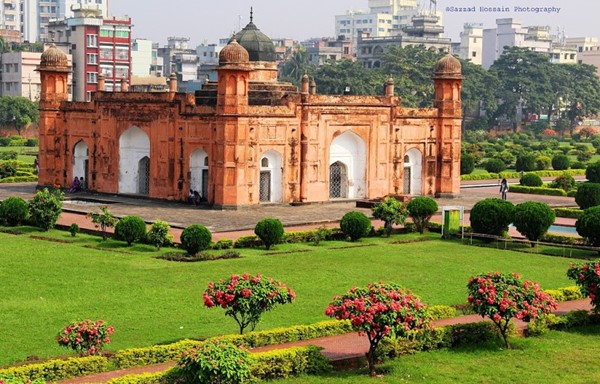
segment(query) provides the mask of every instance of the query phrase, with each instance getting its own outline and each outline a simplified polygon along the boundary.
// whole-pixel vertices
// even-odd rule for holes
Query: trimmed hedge
[[[512,179],[516,179],[520,178],[520,173],[515,171],[506,171],[499,173],[485,173],[466,175],[461,175],[461,181],[482,180],[497,180],[503,178]],[[572,176],[585,176],[585,169],[569,169],[567,170],[543,170],[530,172],[536,174],[541,177],[557,177],[563,174],[568,174]],[[514,186],[511,185],[511,191]]]
[[[158,345],[147,347],[135,348],[127,349],[116,352],[112,358],[119,369],[156,364],[167,362],[177,359],[183,352],[189,348],[200,345],[201,341],[185,339],[175,343],[163,345]]]
[[[569,286],[571,287],[560,288],[555,290],[549,289],[543,291],[547,293],[553,297],[555,301],[560,302],[583,299],[584,297],[580,290],[578,286]]]
[[[41,363],[31,364],[15,367],[8,368],[0,370],[0,376],[7,374],[11,374],[20,379],[27,380],[43,379],[47,381],[57,381],[69,378],[89,375],[103,372],[110,369],[109,361],[105,357],[99,356],[89,356],[72,358],[66,360],[51,360]]]
[[[562,189],[556,189],[544,187],[531,187],[519,185],[510,185],[510,192],[516,193],[533,194],[553,196],[567,196],[567,192]]]
[[[578,219],[583,212],[584,211],[580,209],[570,208],[556,208],[554,209],[556,216],[556,217],[571,218]]]
[[[10,176],[12,177],[8,177],[0,179],[0,183],[11,183],[30,182],[34,182],[38,180],[38,176]]]

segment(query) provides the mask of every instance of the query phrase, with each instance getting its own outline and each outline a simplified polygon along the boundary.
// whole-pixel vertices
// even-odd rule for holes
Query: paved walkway
[[[356,332],[347,334],[288,343],[257,348],[250,351],[253,353],[288,348],[294,346],[314,345],[323,348],[321,352],[324,356],[333,362],[338,363],[364,357],[369,348],[369,343],[366,336],[360,336]],[[104,383],[113,378],[134,374],[153,373],[165,371],[175,366],[176,362],[172,361],[167,363],[121,370],[106,372],[99,374],[65,380],[58,383],[62,384]],[[555,314],[560,315],[576,310],[591,310],[590,301],[587,299],[567,302],[559,303],[559,307]],[[477,315],[468,315],[448,319],[438,320],[433,323],[436,327],[458,324],[462,324],[479,322],[483,320],[481,316]],[[527,323],[517,320],[513,320],[521,334],[527,327]]]

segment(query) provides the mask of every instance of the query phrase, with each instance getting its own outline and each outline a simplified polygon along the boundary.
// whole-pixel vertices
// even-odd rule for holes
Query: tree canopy
[[[39,118],[38,104],[29,100],[29,99],[22,97],[2,96],[4,97],[0,97],[0,125],[10,127],[14,127],[19,135],[22,129],[29,124],[38,122]]]

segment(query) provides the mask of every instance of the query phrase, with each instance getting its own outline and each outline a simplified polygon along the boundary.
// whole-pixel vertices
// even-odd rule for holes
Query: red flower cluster
[[[263,312],[270,310],[276,305],[292,302],[296,296],[294,292],[283,283],[276,281],[271,278],[263,278],[261,274],[252,277],[246,273],[241,276],[237,275],[232,275],[227,281],[221,280],[217,282],[209,282],[208,287],[203,294],[204,305],[210,308],[217,305],[226,310],[226,315],[233,317],[240,327],[240,333],[250,324],[253,330]]]
[[[111,341],[109,336],[114,332],[114,328],[105,324],[103,320],[92,321],[90,320],[83,320],[71,324],[64,328],[56,337],[58,344],[72,349],[81,355],[93,355],[99,353],[105,344]]]
[[[575,280],[576,284],[580,289],[583,295],[588,296],[590,299],[594,312],[598,313],[600,310],[600,261],[595,261],[593,262],[588,262],[580,264],[571,264],[569,270],[567,271],[567,275],[570,279]]]

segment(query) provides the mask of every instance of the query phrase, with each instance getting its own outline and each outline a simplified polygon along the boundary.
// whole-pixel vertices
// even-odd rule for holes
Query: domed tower
[[[249,72],[252,70],[249,64],[249,52],[234,39],[220,51],[219,56],[218,78],[217,101],[217,113],[228,114],[238,114],[247,112],[248,104],[248,92]]]
[[[65,146],[63,134],[64,128],[64,119],[60,117],[62,113],[60,109],[61,103],[68,100],[68,76],[71,71],[66,54],[53,44],[41,54],[40,65],[35,69],[40,73],[41,87],[39,105],[39,168],[38,185],[51,185],[56,184],[67,185],[66,160],[60,158],[65,150]]]
[[[437,151],[436,196],[441,197],[452,197],[460,194],[460,167],[462,108],[461,97],[462,69],[460,61],[449,53],[437,62],[434,75],[435,100],[434,105],[438,110],[437,141],[436,139]]]

